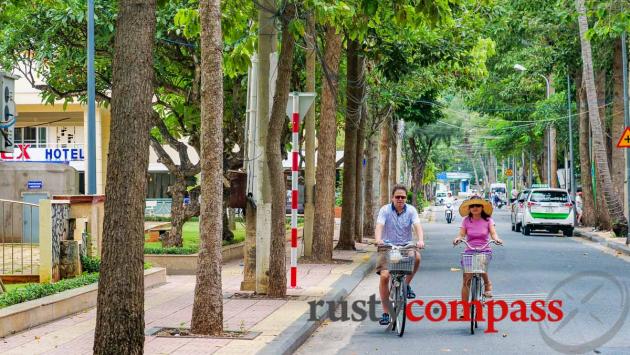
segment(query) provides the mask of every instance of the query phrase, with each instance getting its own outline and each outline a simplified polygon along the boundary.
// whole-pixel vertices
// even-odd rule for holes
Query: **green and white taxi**
[[[561,229],[565,236],[572,236],[574,227],[574,210],[569,193],[565,189],[551,188],[532,188],[524,202],[524,210],[521,218],[521,230],[523,235],[530,235],[533,230],[544,230],[553,233],[558,233]]]

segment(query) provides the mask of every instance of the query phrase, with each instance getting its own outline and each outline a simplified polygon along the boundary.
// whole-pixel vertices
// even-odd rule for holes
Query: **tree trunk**
[[[397,119],[392,119],[392,129],[390,132],[390,154],[389,183],[390,190],[397,184],[399,179],[397,166],[398,164],[398,135],[399,125]],[[387,192],[390,193],[390,191]]]
[[[596,171],[595,189],[597,225],[602,230],[611,230],[611,220],[609,215],[604,197],[600,189],[601,181],[598,176]],[[598,74],[595,81],[595,85],[597,96],[597,106],[600,120],[603,132],[606,132],[606,108],[605,104],[606,100],[606,70],[601,70]],[[608,139],[604,138],[604,144],[606,147],[606,156],[610,157],[610,147],[608,143]],[[608,159],[608,167],[610,170],[610,159]]]
[[[336,28],[329,24],[325,31],[324,67],[322,80],[323,84],[321,104],[320,125],[318,136],[319,140],[316,179],[315,214],[315,222],[313,237],[313,259],[322,262],[332,262],[334,223],[334,218],[336,159],[336,118],[339,62],[341,51],[342,39],[341,35],[336,33]]]
[[[578,74],[575,81],[578,101],[579,123],[579,148],[582,192],[583,208],[582,224],[589,226],[595,226],[596,222],[596,214],[593,191],[591,169],[591,162],[589,145],[590,127],[588,120],[586,96],[586,92],[582,83],[582,75]]]
[[[548,170],[548,159],[547,161],[548,154],[549,130],[545,128],[544,135],[543,149],[542,156],[542,160],[540,165],[539,165],[541,176],[541,180],[545,184],[549,184],[549,186],[551,186],[551,182],[549,181],[547,172]]]
[[[550,152],[551,160],[550,158],[551,166],[551,180],[549,183],[552,188],[558,188],[558,178],[557,174],[558,166],[558,156],[557,133],[557,129],[555,125],[551,125],[548,130],[550,146]],[[549,94],[551,95],[555,94],[555,90],[553,78],[552,73],[547,77],[550,83]]]
[[[361,103],[359,82],[359,60],[358,56],[359,44],[357,40],[353,40],[347,39],[347,103],[345,124],[344,157],[342,193],[343,199],[339,242],[335,248],[341,250],[354,250],[355,226],[355,220],[357,192],[356,185],[357,175],[357,136],[360,117]]]
[[[482,191],[485,191],[485,187],[489,184],[489,176],[486,161],[485,163],[485,158],[483,154],[480,155],[481,170],[482,168],[483,178],[484,180],[480,190],[478,192],[479,195],[482,195]]]
[[[583,63],[583,74],[585,78],[585,82],[589,115],[589,119],[593,133],[593,146],[595,153],[599,185],[599,189],[605,197],[605,201],[611,218],[614,232],[618,235],[626,235],[628,226],[624,213],[624,209],[619,196],[616,196],[612,187],[612,181],[608,165],[606,150],[603,131],[597,108],[597,96],[595,88],[595,81],[593,71],[593,65],[590,41],[586,37],[586,33],[588,29],[584,0],[576,0],[576,6],[579,16],[578,20]]]
[[[377,204],[375,197],[374,185],[375,175],[375,168],[378,150],[374,149],[378,144],[376,132],[373,132],[369,135],[368,142],[365,147],[365,154],[367,158],[367,161],[365,177],[365,200],[363,234],[366,237],[374,237],[375,221],[374,211]]]
[[[243,262],[244,266],[243,273],[243,280],[240,289],[244,291],[255,291],[256,289],[255,285],[256,271],[256,246],[255,242],[256,238],[256,209],[248,198],[245,213],[246,234],[245,238],[246,244],[244,247],[244,253]],[[249,246],[247,242],[252,243]]]
[[[271,55],[276,52],[277,35],[276,24],[276,0],[259,0],[258,5],[258,18],[259,28],[266,29],[258,33],[258,50],[257,103],[256,111],[257,123],[257,142],[256,151],[259,152],[254,161],[256,178],[255,188],[259,194],[257,198],[256,210],[257,216],[256,233],[258,237],[256,245],[257,252],[256,263],[256,292],[266,294],[269,281],[269,264],[271,229],[271,208],[272,201],[270,187],[269,172],[267,168],[266,144],[268,131],[264,128],[268,125],[270,112],[269,105],[273,89],[271,83],[271,72],[277,68],[271,68]]]
[[[169,186],[169,190],[172,198],[171,211],[171,228],[164,236],[161,241],[164,247],[183,247],[183,241],[182,232],[183,226],[190,218],[199,214],[199,204],[191,198],[190,200],[190,204],[184,206],[184,198],[187,188],[186,180],[180,176],[176,176],[176,179],[173,185]]]
[[[272,195],[272,228],[268,294],[272,297],[284,297],[286,293],[286,232],[285,228],[286,188],[285,177],[282,165],[282,150],[284,145],[280,144],[285,121],[285,110],[288,98],[292,73],[295,41],[288,28],[289,22],[296,14],[295,4],[289,4],[284,9],[282,16],[282,38],[278,69],[278,75],[271,115],[267,130],[267,165],[269,170]]]
[[[183,205],[184,195],[186,188],[185,180],[176,177],[175,183],[169,187],[169,193],[170,191],[172,201],[171,206],[171,228],[162,238],[161,242],[163,247],[183,247],[182,229],[184,222],[185,224],[184,215],[185,206]]]
[[[380,137],[380,204],[384,205],[389,203],[390,199],[389,195],[390,191],[390,142],[390,136],[391,132],[390,125],[390,117],[386,117],[383,121],[381,126]]]
[[[112,66],[111,133],[108,164],[100,276],[98,291],[95,336],[93,350],[95,354],[142,354],[144,342],[144,276],[143,261],[144,229],[143,225],[149,156],[149,132],[153,116],[152,103],[154,87],[153,53],[156,23],[156,0],[137,1],[119,0]]]
[[[550,139],[551,143],[551,182],[550,187],[557,188],[558,186],[558,178],[557,174],[558,166],[557,160],[558,160],[557,134],[557,129],[555,126],[551,126],[549,130]]]
[[[613,103],[612,130],[611,134],[613,138],[613,143],[616,147],[617,142],[622,135],[625,129],[623,112],[624,110],[623,87],[623,65],[621,49],[621,39],[616,39],[615,44],[613,70],[614,92]],[[619,149],[612,147],[611,171],[614,191],[617,196],[624,196],[625,170],[626,166],[624,149]]]
[[[221,277],[222,261],[221,247],[224,219],[223,192],[223,134],[222,130],[223,114],[223,90],[221,12],[219,0],[201,1],[199,9],[201,32],[201,154],[200,159],[201,171],[200,247],[191,324],[191,331],[196,334],[211,335],[220,335],[223,331],[223,310]]]
[[[361,111],[359,128],[357,134],[357,154],[356,165],[357,169],[356,176],[356,194],[357,200],[355,208],[355,241],[361,243],[363,238],[363,232],[364,216],[363,211],[365,207],[364,192],[365,179],[364,174],[364,161],[365,135],[367,115],[367,104],[363,103],[365,85],[363,76],[361,76]],[[363,57],[361,60],[360,67],[363,67]]]
[[[315,107],[315,103],[306,115],[304,125],[306,153],[305,159],[306,163],[305,170],[305,196],[303,237],[304,243],[304,256],[310,257],[312,254],[314,216],[314,198],[313,194],[315,186],[315,142],[316,138]],[[306,92],[316,92],[316,84],[315,80],[316,70],[316,54],[315,50],[316,36],[315,22],[313,14],[307,14],[307,30],[305,42],[307,46],[306,57]]]

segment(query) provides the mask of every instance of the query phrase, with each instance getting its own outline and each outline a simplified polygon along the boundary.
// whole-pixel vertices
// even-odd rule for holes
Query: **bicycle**
[[[418,249],[414,242],[403,246],[398,246],[385,241],[384,245],[378,246],[378,252],[383,254],[387,262],[387,269],[390,274],[390,284],[389,291],[390,311],[393,315],[390,327],[391,331],[396,331],[399,337],[403,336],[405,327],[406,319],[407,284],[404,278],[413,272],[415,261],[415,253]]]
[[[472,277],[470,281],[469,295],[470,313],[470,326],[471,334],[474,334],[474,329],[478,328],[478,323],[476,319],[476,311],[475,300],[482,304],[485,302],[483,277],[481,275],[487,272],[488,262],[487,254],[483,253],[482,250],[484,249],[491,243],[498,245],[502,245],[493,240],[488,241],[482,248],[473,248],[466,240],[461,240],[454,245],[458,245],[462,242],[466,244],[472,250],[473,254],[461,253],[461,257],[464,273],[473,273]]]

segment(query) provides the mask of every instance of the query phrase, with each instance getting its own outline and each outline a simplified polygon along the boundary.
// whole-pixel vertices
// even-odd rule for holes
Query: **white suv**
[[[520,192],[515,201],[512,202],[511,209],[511,217],[512,231],[521,232],[521,223],[526,204],[526,200],[531,190],[527,189],[521,192]]]
[[[557,233],[562,229],[564,236],[572,236],[574,227],[574,211],[568,190],[552,188],[536,188],[531,190],[524,202],[524,208],[521,221],[521,230],[523,235],[530,235],[531,231],[536,230],[545,230],[552,233]]]

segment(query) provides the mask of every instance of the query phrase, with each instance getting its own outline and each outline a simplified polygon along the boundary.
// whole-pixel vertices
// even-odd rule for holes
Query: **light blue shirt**
[[[413,205],[405,204],[403,211],[399,214],[396,210],[393,204],[389,204],[382,207],[379,211],[376,223],[384,225],[382,237],[382,241],[388,241],[393,244],[402,245],[406,244],[412,240],[412,225],[420,222],[419,216],[417,211]]]

